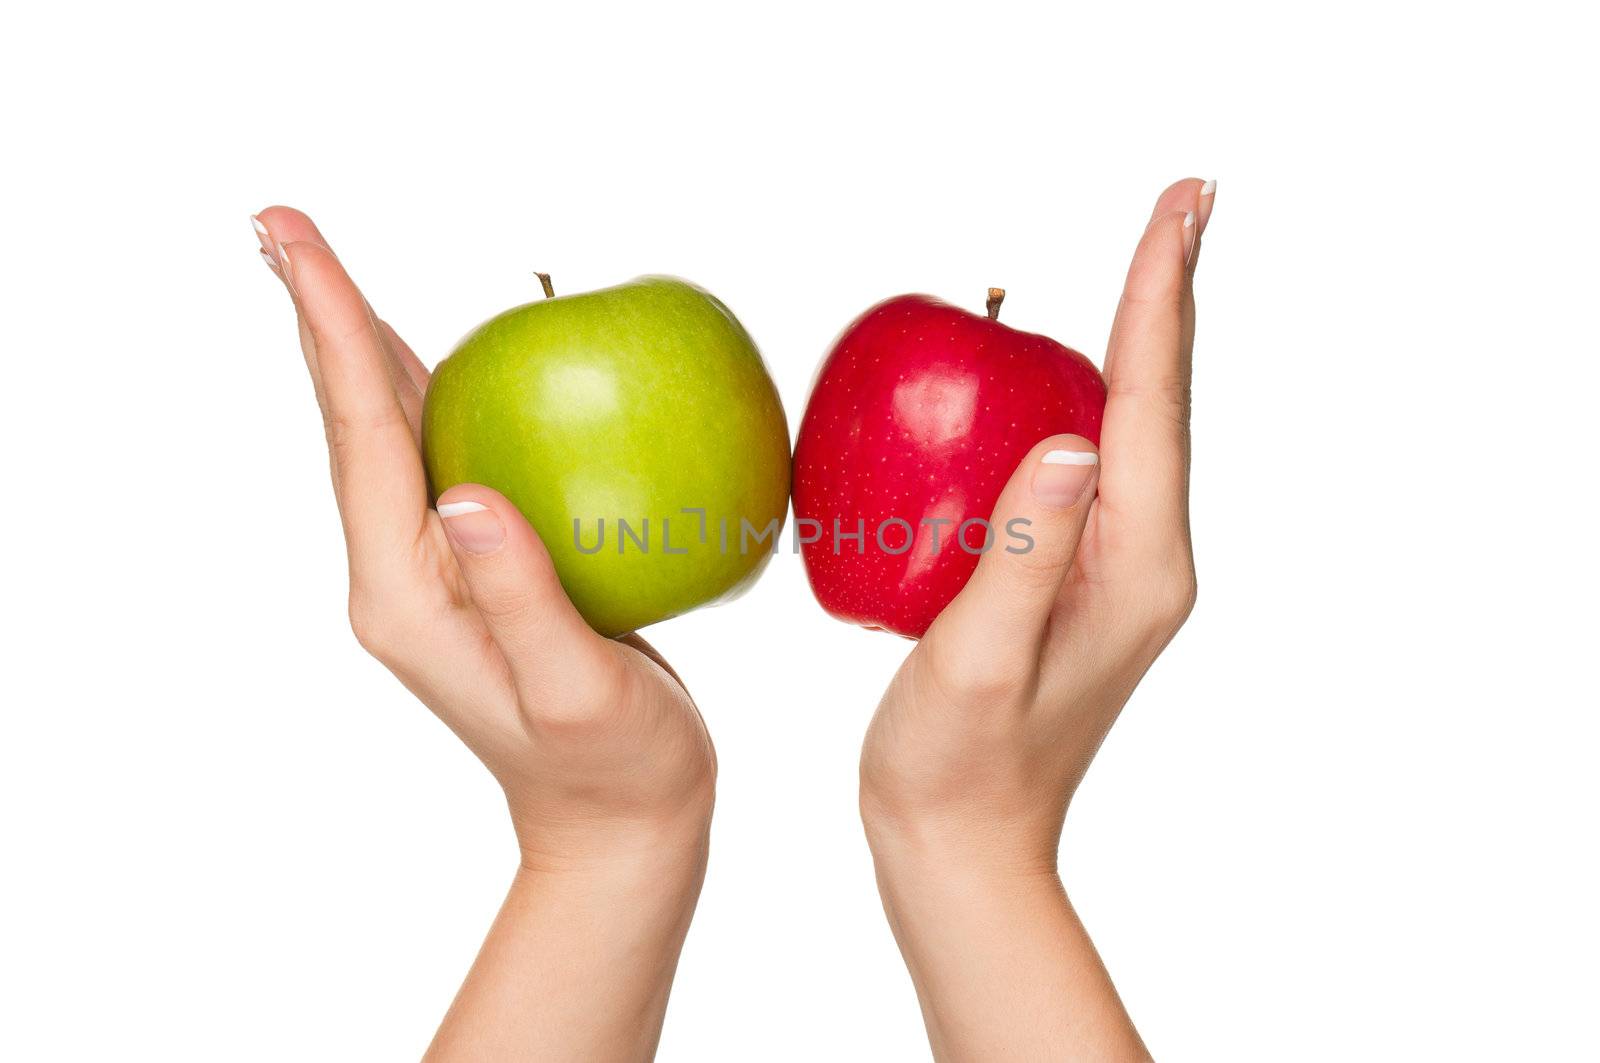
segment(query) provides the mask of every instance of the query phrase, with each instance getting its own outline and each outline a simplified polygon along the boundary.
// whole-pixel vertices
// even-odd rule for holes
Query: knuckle
[[[616,715],[612,707],[602,702],[582,699],[549,702],[527,709],[528,716],[541,735],[548,738],[562,738],[578,741],[587,741],[608,732]]]
[[[325,422],[325,432],[328,449],[336,461],[342,461],[350,452],[360,434],[360,429],[349,417],[339,413],[330,413]]]
[[[545,596],[538,588],[524,586],[496,587],[492,592],[480,588],[474,595],[474,602],[481,614],[497,626],[518,628],[535,624],[545,611]]]
[[[1030,668],[1010,656],[986,651],[979,647],[965,644],[954,646],[943,644],[930,660],[930,674],[943,696],[959,704],[977,706],[996,706],[1015,703],[1027,695],[1031,681]]]
[[[1179,629],[1191,614],[1197,599],[1197,582],[1192,564],[1176,564],[1151,581],[1146,597],[1144,613],[1146,625],[1159,634],[1169,637]]]
[[[1183,580],[1178,590],[1178,594],[1173,604],[1173,617],[1176,625],[1180,625],[1185,622],[1192,613],[1198,599],[1198,584],[1194,573],[1190,571]]]
[[[419,587],[398,574],[390,573],[375,578],[370,572],[352,579],[347,605],[348,621],[358,644],[373,657],[392,670],[397,670],[419,645],[425,644],[434,619],[427,598],[419,593]]]
[[[335,342],[342,345],[346,345],[358,339],[365,339],[371,337],[374,325],[370,318],[363,317],[343,324],[333,337]]]
[[[540,692],[538,698],[523,698],[523,708],[529,720],[548,736],[584,740],[609,732],[627,715],[624,708],[636,698],[627,670],[620,666],[607,664],[590,667],[571,667],[564,672],[566,679],[560,686]]]
[[[995,557],[995,563],[1006,570],[1009,579],[1024,591],[1052,588],[1060,583],[1064,568],[1071,562],[1076,551],[1077,539],[1074,528],[1037,522],[1029,529],[1034,543],[1029,548]]]
[[[361,444],[364,439],[370,439],[373,434],[391,426],[397,415],[387,410],[377,414],[366,416],[358,416],[342,411],[334,410],[329,412],[325,420],[325,432],[328,449],[337,462],[344,462]]]
[[[1183,429],[1187,429],[1189,412],[1192,408],[1192,386],[1187,374],[1180,372],[1161,373],[1150,381],[1118,380],[1114,378],[1109,390],[1110,394],[1140,403],[1156,416],[1173,420]]]
[[[373,657],[386,664],[394,659],[398,648],[395,627],[388,611],[381,607],[373,595],[367,592],[353,589],[348,601],[348,615],[352,631],[359,645]]]

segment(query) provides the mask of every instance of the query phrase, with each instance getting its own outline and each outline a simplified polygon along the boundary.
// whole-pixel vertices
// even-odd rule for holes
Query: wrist
[[[596,816],[564,817],[519,815],[514,808],[512,817],[518,841],[521,873],[541,879],[587,881],[672,880],[702,877],[708,859],[711,812],[709,800],[664,817],[612,817]]]
[[[679,831],[607,831],[605,839],[578,851],[568,848],[555,849],[543,844],[523,844],[512,892],[540,910],[563,913],[562,920],[609,927],[607,932],[642,941],[681,942],[698,901],[707,866],[707,829]]]
[[[877,800],[864,789],[861,802],[862,824],[881,879],[885,875],[949,875],[990,882],[1056,880],[1060,819],[1052,815],[1018,815],[978,802],[929,808],[913,808]]]
[[[545,907],[603,918],[618,926],[685,922],[697,903],[707,867],[704,860],[674,858],[658,860],[620,859],[600,864],[557,867],[524,859],[517,867],[511,892]]]
[[[880,834],[869,845],[881,896],[887,907],[922,900],[989,902],[1027,896],[1065,896],[1053,855],[1044,856],[1023,848],[1015,849],[940,837],[909,837],[902,833]]]

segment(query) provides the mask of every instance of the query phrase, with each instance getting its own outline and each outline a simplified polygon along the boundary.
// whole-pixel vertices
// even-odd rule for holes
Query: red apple
[[[849,622],[918,639],[969,579],[984,548],[1031,547],[1026,528],[990,527],[988,519],[1003,487],[1033,444],[1055,433],[1076,433],[1098,443],[1107,387],[1087,357],[1045,336],[1015,330],[997,320],[1002,291],[991,288],[988,318],[924,295],[899,295],[868,310],[843,332],[821,366],[802,421],[794,457],[793,491],[796,533],[812,588],[824,610]]]

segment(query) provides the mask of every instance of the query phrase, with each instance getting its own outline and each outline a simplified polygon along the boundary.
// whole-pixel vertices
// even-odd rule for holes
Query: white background
[[[534,296],[538,268],[569,293],[656,271],[687,276],[723,297],[761,344],[796,425],[815,364],[839,328],[877,298],[921,289],[977,308],[988,284],[1008,288],[1007,320],[1100,355],[1129,254],[1158,191],[1185,174],[1221,181],[1199,279],[1193,516],[1202,595],[1193,619],[1135,696],[1079,795],[1063,847],[1064,877],[1151,1047],[1165,1060],[1572,1059],[1597,1051],[1595,478],[1600,206],[1594,151],[1594,30],[1535,2],[1484,16],[1467,5],[1046,7],[846,4],[598,7],[31,5],[5,15],[0,301],[4,302],[5,658],[0,767],[0,1057],[10,1060],[394,1060],[421,1053],[509,883],[515,853],[499,793],[467,751],[356,646],[345,625],[343,557],[315,409],[283,292],[259,260],[247,215],[275,201],[311,211],[378,307],[431,363],[479,319]],[[880,911],[854,806],[858,740],[905,643],[832,622],[813,605],[797,558],[782,556],[746,599],[650,631],[699,696],[723,763],[711,868],[666,1020],[662,1060],[926,1059],[916,1003]]]

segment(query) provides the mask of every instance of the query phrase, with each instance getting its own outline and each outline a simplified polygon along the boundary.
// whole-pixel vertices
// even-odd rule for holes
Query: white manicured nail
[[[1217,183],[1215,179],[1211,179],[1204,182],[1200,191],[1202,197],[1213,195],[1215,192]]]
[[[287,253],[286,249],[282,243],[276,243],[274,257],[280,267],[280,271],[292,293],[296,293],[295,281],[293,267],[291,260]]]
[[[260,243],[262,252],[274,269],[278,269],[278,263],[274,251],[275,245],[270,233],[257,216],[251,215],[251,223]]]
[[[1185,229],[1189,229],[1194,225],[1196,216],[1194,211],[1188,211],[1184,218],[1183,225]]]
[[[1061,449],[1047,452],[1032,477],[1031,490],[1034,500],[1044,506],[1055,509],[1066,509],[1075,506],[1083,499],[1090,484],[1095,479],[1098,454],[1093,451],[1082,452]]]
[[[506,541],[506,530],[497,513],[484,504],[474,501],[464,500],[458,502],[439,504],[436,508],[443,521],[443,527],[452,544],[469,554],[480,555],[495,553]]]
[[[271,254],[269,254],[263,247],[259,252],[264,262],[275,272],[280,272],[278,264]]]

